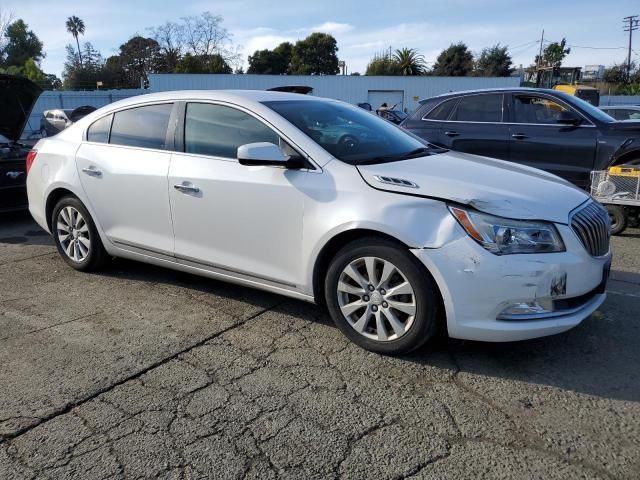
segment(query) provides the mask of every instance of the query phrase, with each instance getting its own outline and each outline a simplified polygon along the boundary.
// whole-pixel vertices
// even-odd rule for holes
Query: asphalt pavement
[[[274,479],[278,478],[431,479],[459,478],[632,479],[640,478],[640,229],[613,239],[615,257],[608,299],[601,309],[575,329],[556,336],[524,342],[497,344],[438,339],[408,357],[394,358],[369,353],[348,342],[332,324],[325,312],[316,306],[259,291],[119,259],[105,271],[95,275],[75,272],[60,259],[50,238],[24,214],[0,216],[0,479],[209,478]]]

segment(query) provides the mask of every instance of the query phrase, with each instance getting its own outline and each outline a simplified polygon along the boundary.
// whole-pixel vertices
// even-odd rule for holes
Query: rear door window
[[[234,108],[221,105],[196,103],[189,103],[187,106],[185,122],[185,152],[233,159],[237,158],[237,150],[240,145],[259,142],[267,142],[279,145],[279,137],[273,130],[257,119],[247,113]]]
[[[120,111],[115,113],[111,130],[110,143],[120,145],[144,148],[163,150],[167,148],[166,143],[167,129],[173,105],[174,104],[159,104],[137,107]]]
[[[452,114],[450,120],[454,121],[471,122],[476,122],[497,123],[502,122],[503,114],[503,94],[482,94],[480,95],[472,95],[461,97]]]
[[[92,142],[105,143],[109,143],[109,137],[113,115],[108,115],[97,120],[91,124],[87,131],[87,141]]]

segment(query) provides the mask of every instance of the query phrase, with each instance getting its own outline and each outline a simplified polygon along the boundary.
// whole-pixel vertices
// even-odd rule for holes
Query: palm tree
[[[403,48],[396,51],[393,57],[397,64],[399,65],[402,75],[421,75],[425,73],[426,67],[424,56],[419,54],[415,49]]]
[[[66,26],[67,32],[71,33],[74,38],[75,38],[77,45],[80,64],[82,65],[81,51],[80,49],[78,37],[80,35],[84,35],[85,30],[85,26],[83,20],[76,16],[70,16],[66,22]]]

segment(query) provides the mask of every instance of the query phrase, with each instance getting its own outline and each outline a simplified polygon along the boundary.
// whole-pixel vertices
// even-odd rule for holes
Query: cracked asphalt
[[[266,293],[119,259],[105,272],[91,275],[74,272],[58,256],[51,240],[24,214],[0,216],[0,479],[213,478],[280,479],[343,478],[366,479],[529,478],[639,479],[640,473],[640,230],[613,239],[615,256],[609,297],[601,310],[572,331],[552,337],[519,343],[493,344],[437,339],[411,356],[392,358],[369,353],[347,342],[319,307]]]

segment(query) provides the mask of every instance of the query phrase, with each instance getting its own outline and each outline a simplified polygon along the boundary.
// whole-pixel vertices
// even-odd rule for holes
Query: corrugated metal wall
[[[138,89],[128,89],[126,90],[96,91],[47,91],[43,92],[35,104],[30,116],[28,123],[25,128],[24,135],[28,135],[39,130],[40,126],[40,118],[44,110],[67,108],[75,108],[86,105],[90,105],[98,108],[113,102],[147,92],[146,90]]]
[[[149,79],[150,91],[157,92],[173,90],[212,89],[257,89],[262,90],[276,86],[293,85],[305,85],[313,87],[313,95],[332,98],[355,104],[368,101],[369,91],[404,91],[404,107],[411,111],[417,107],[417,101],[447,92],[474,89],[519,86],[520,81],[519,77],[432,77],[428,76],[412,77],[387,76],[302,76],[210,74],[152,74]]]
[[[601,96],[600,102],[600,106],[615,105],[640,105],[640,96],[611,95],[613,96]]]

